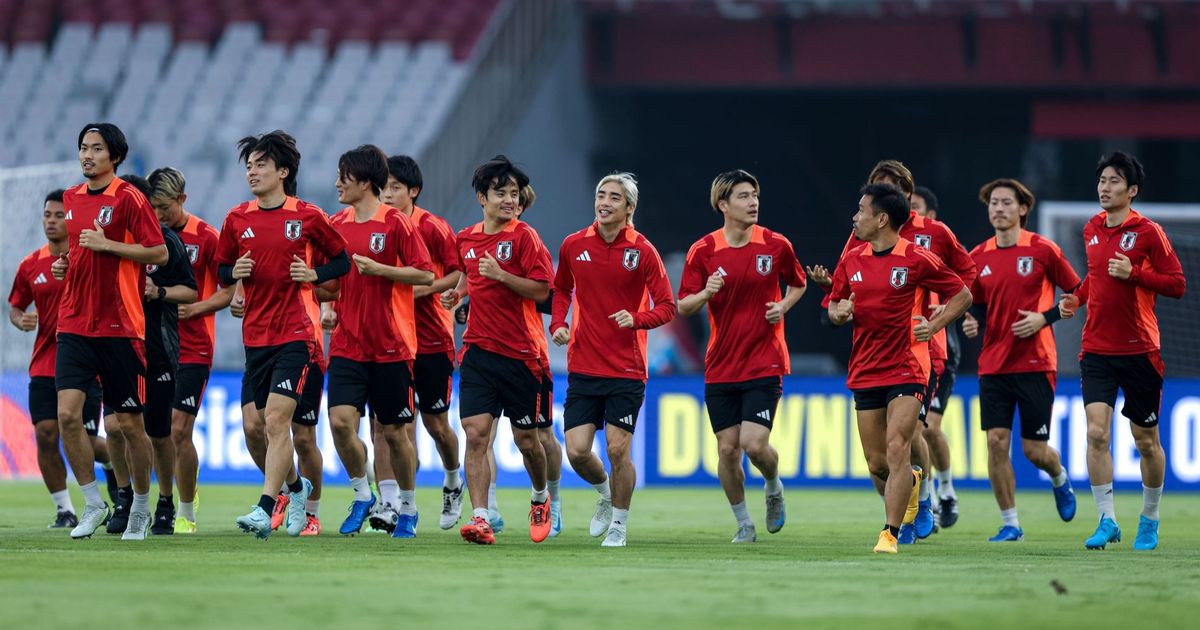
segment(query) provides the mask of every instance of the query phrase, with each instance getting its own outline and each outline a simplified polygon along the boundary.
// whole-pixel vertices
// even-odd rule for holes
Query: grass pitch
[[[990,493],[961,493],[959,524],[890,558],[870,553],[882,521],[882,505],[867,486],[858,491],[787,491],[788,524],[779,535],[765,533],[761,490],[747,495],[760,530],[755,545],[731,546],[735,524],[719,488],[641,490],[634,496],[627,549],[602,549],[586,532],[596,494],[588,490],[564,491],[564,530],[560,537],[537,546],[527,539],[527,492],[501,491],[500,501],[508,526],[493,548],[466,545],[454,530],[437,529],[440,492],[432,487],[417,490],[422,519],[417,540],[403,541],[368,533],[345,539],[336,533],[351,495],[347,486],[328,486],[322,501],[324,534],[314,539],[292,539],[280,531],[264,543],[238,531],[232,521],[257,497],[255,487],[202,486],[198,536],[153,537],[142,543],[123,543],[114,535],[73,542],[64,530],[46,530],[54,510],[41,483],[0,483],[0,601],[4,628],[118,627],[179,629],[192,628],[523,628],[628,630],[635,628],[956,628],[1193,627],[1200,601],[1200,495],[1169,494],[1164,497],[1160,548],[1154,552],[1131,552],[1141,496],[1119,492],[1117,507],[1125,538],[1105,551],[1084,551],[1082,542],[1094,528],[1094,507],[1084,486],[1076,521],[1065,525],[1058,520],[1049,489],[1018,495],[1026,541],[1004,545],[985,542],[1001,523]],[[1067,589],[1057,594],[1053,580]]]

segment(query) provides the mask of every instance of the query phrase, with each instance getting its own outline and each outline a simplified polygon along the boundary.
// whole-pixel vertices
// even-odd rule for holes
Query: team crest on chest
[[[150,264],[145,265],[145,270],[148,275],[155,273],[159,269],[159,265]]]
[[[284,223],[284,235],[288,240],[295,241],[301,237],[302,231],[302,220],[286,220]]]
[[[773,268],[773,255],[760,254],[756,256],[756,271],[761,275],[767,276]]]
[[[1017,273],[1022,276],[1027,276],[1031,274],[1033,270],[1033,257],[1030,256],[1017,257]]]
[[[113,206],[102,206],[99,211],[97,218],[97,222],[102,226],[106,226],[111,223],[113,212]]]
[[[199,245],[185,245],[189,260],[191,264],[195,264],[198,261]]]
[[[636,269],[640,262],[640,250],[633,248],[625,248],[623,258],[623,267],[626,269],[631,271]]]
[[[510,260],[512,256],[513,245],[513,241],[509,240],[510,241],[502,241],[497,244],[496,255],[497,261],[506,262]]]
[[[893,267],[890,276],[890,283],[894,288],[899,289],[907,285],[908,267]]]
[[[931,236],[927,234],[918,234],[914,236],[914,243],[918,246],[927,249],[931,249]]]
[[[1132,231],[1123,233],[1119,245],[1120,249],[1124,251],[1130,251],[1135,245],[1138,234]]]
[[[386,243],[386,233],[371,233],[369,243],[369,248],[372,253],[378,254],[383,251]]]

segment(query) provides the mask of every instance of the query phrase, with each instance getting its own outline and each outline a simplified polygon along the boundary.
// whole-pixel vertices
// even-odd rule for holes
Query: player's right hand
[[[708,277],[704,291],[708,294],[708,300],[713,297],[723,288],[724,282],[723,276],[719,272],[715,272]]]
[[[962,328],[964,335],[968,338],[976,338],[979,333],[979,324],[978,320],[968,313],[963,316],[964,318]]]
[[[458,290],[451,288],[442,293],[439,299],[442,307],[446,310],[453,310],[459,300]]]
[[[239,294],[235,294],[230,304],[230,313],[237,318],[243,318],[245,311],[245,302],[244,295]]]
[[[18,328],[23,331],[28,332],[35,330],[37,327],[38,319],[38,315],[36,311],[32,312],[27,312],[22,315],[18,324]]]
[[[1060,297],[1059,305],[1058,305],[1060,314],[1063,319],[1068,319],[1073,317],[1079,306],[1079,298],[1073,294],[1065,294]]]
[[[249,251],[236,260],[234,265],[232,274],[235,279],[241,279],[249,277],[251,275],[255,261],[250,258],[250,253]]]
[[[827,268],[822,265],[815,265],[805,268],[809,280],[824,288],[828,288],[832,286],[832,278]]]
[[[58,280],[64,280],[69,267],[67,254],[63,253],[51,265],[51,272],[53,277]]]
[[[561,327],[552,333],[552,341],[558,346],[563,346],[569,343],[571,337],[569,328],[565,327]]]
[[[838,323],[844,323],[850,321],[853,317],[856,295],[852,292],[847,299],[840,300],[832,304],[831,312],[831,319]]]

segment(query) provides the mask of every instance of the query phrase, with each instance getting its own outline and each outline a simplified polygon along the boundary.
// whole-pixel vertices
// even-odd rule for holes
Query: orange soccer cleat
[[[530,537],[533,542],[538,543],[543,542],[548,536],[550,532],[552,523],[551,510],[551,504],[549,500],[541,503],[531,502],[530,517]]]
[[[277,495],[274,509],[271,516],[271,527],[272,531],[276,530],[286,522],[287,510],[290,500],[290,495],[281,493]]]
[[[306,523],[299,536],[318,536],[321,532],[321,526],[319,518],[311,514],[306,514]]]
[[[491,527],[486,518],[475,516],[470,521],[460,529],[460,536],[467,542],[484,545],[490,545],[495,543],[495,538]]]

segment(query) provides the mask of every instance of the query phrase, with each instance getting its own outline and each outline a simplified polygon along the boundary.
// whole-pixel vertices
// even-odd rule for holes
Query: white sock
[[[1001,514],[1004,524],[1011,527],[1020,528],[1018,517],[1018,511],[1016,507],[1005,510],[1001,510]]]
[[[311,514],[315,517],[319,517],[319,512],[320,500],[307,499],[305,503],[305,510],[307,514]]]
[[[489,484],[488,493],[488,509],[498,512],[498,504],[496,498],[496,483]]]
[[[560,480],[548,480],[547,485],[547,490],[552,501],[557,502],[560,500]]]
[[[753,522],[748,512],[745,500],[737,504],[731,504],[731,508],[739,526],[746,525],[752,526]]]
[[[921,481],[918,497],[919,501],[926,501],[931,498],[932,482],[930,479],[923,477]]]
[[[1067,482],[1068,478],[1067,472],[1064,467],[1060,467],[1060,473],[1057,475],[1051,478],[1053,488],[1058,488],[1063,486]]]
[[[772,479],[765,479],[764,486],[765,494],[773,496],[783,494],[783,485],[779,477],[777,476]]]
[[[459,468],[444,471],[444,487],[453,490],[460,488],[462,484]]]
[[[1143,485],[1143,507],[1142,514],[1147,518],[1155,521],[1159,520],[1159,505],[1163,491],[1163,487],[1153,488],[1147,487]]]
[[[1091,488],[1099,515],[1099,521],[1108,518],[1116,522],[1114,508],[1113,484],[1111,483],[1100,485],[1092,485]]]
[[[629,509],[623,509],[613,508],[613,514],[612,525],[623,527],[627,525]]]
[[[130,513],[149,513],[149,493],[143,494],[138,494],[135,492],[133,496],[133,500]]]
[[[546,489],[538,490],[534,489],[531,494],[531,501],[534,503],[542,503],[546,502],[549,498],[549,494]]]
[[[386,504],[390,504],[393,508],[399,503],[399,488],[396,480],[388,479],[382,480],[377,483],[381,497],[381,501]]]
[[[85,506],[101,508],[105,503],[101,497],[99,487],[94,479],[93,482],[80,486],[85,499]]]
[[[64,489],[62,491],[51,493],[51,498],[59,511],[75,512],[71,498],[68,490]]]
[[[612,501],[611,492],[610,481],[607,477],[603,482],[596,484],[592,484],[592,487],[597,490],[603,500],[610,502]]]
[[[403,490],[403,489],[399,491],[399,504],[398,513],[412,515],[417,513],[417,508],[415,502],[415,489]]]
[[[474,508],[472,514],[473,519],[477,517],[483,519],[486,521],[489,519],[488,508]]]
[[[368,501],[371,499],[371,495],[368,478],[365,476],[350,478],[350,484],[354,492],[355,497],[355,501]]]
[[[956,498],[956,494],[954,490],[951,471],[943,471],[939,470],[937,474],[938,476],[938,490],[939,498],[946,499],[951,499]]]
[[[187,502],[180,501],[179,506],[178,517],[194,522],[196,520],[194,510],[194,502]]]

